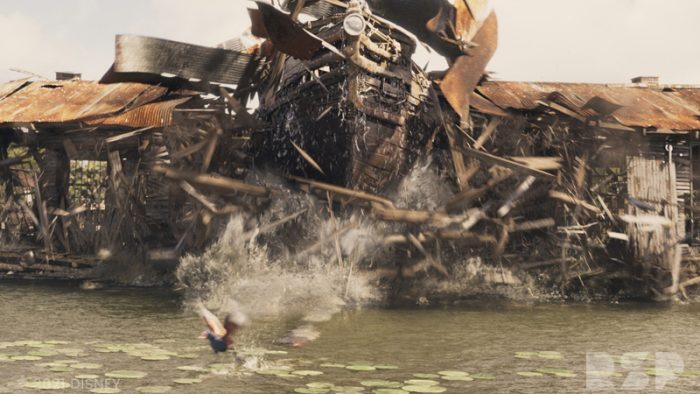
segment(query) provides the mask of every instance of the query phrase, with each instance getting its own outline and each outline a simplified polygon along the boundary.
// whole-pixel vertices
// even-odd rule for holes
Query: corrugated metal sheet
[[[555,102],[584,117],[599,116],[616,121],[623,126],[675,131],[700,130],[700,119],[698,109],[700,94],[693,89],[681,92],[677,91],[667,92],[651,88],[622,85],[551,83],[534,83],[489,81],[476,88],[480,93],[495,104],[504,109],[533,110],[539,107],[541,102]],[[596,98],[599,103],[603,100],[613,106],[621,106],[610,115],[597,113],[587,103]]]
[[[137,128],[154,127],[164,127],[172,124],[173,116],[173,110],[178,106],[188,101],[191,97],[180,98],[146,104],[118,115],[87,122],[90,125],[104,125],[121,126]]]
[[[31,83],[0,101],[0,124],[7,123],[61,123],[95,119],[114,115],[129,108],[147,103],[161,97],[167,93],[167,89],[151,85],[131,83],[113,84],[108,85],[85,81],[42,81]]]

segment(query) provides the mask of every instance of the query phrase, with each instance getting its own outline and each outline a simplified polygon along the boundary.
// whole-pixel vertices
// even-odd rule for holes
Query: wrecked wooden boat
[[[427,144],[436,127],[436,118],[433,113],[435,103],[430,99],[431,80],[411,61],[418,42],[403,30],[387,22],[362,13],[362,9],[349,7],[346,11],[322,17],[308,24],[305,31],[299,31],[298,37],[286,37],[291,41],[301,41],[310,34],[322,40],[323,44],[311,42],[308,59],[287,58],[279,68],[278,81],[262,92],[258,114],[271,127],[263,131],[264,141],[259,159],[293,175],[309,177],[347,187],[373,192],[382,192],[388,184],[405,176]],[[264,4],[260,6],[272,21],[281,16]],[[313,157],[317,165],[302,156]]]

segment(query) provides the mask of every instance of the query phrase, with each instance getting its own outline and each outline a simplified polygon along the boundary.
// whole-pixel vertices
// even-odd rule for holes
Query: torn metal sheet
[[[669,92],[650,88],[625,85],[587,84],[577,83],[538,83],[489,81],[480,85],[477,89],[480,94],[501,108],[528,111],[538,108],[542,102],[555,102],[585,118],[601,116],[612,110],[614,106],[620,106],[607,117],[623,126],[652,129],[665,132],[700,130],[700,119],[698,115],[698,103],[693,101],[692,89],[681,93],[674,91]],[[592,105],[596,103],[601,104],[607,101],[606,109],[601,105]]]
[[[492,13],[476,36],[474,42],[477,46],[471,49],[469,54],[460,56],[452,66],[443,80],[440,84],[441,89],[447,100],[455,111],[464,119],[468,118],[469,104],[469,100],[470,96],[483,76],[486,67],[496,50],[498,39],[498,25],[495,13]]]
[[[257,1],[258,9],[262,17],[264,27],[268,37],[279,51],[299,59],[308,60],[322,47],[322,41],[310,34],[288,15],[269,4]]]
[[[167,94],[167,89],[149,85],[129,83],[107,85],[84,81],[57,81],[47,82],[32,82],[22,89],[0,101],[0,123],[53,123],[72,122],[114,115],[128,108],[135,103],[146,103],[140,97],[147,94],[151,101]]]
[[[249,54],[217,48],[206,47],[173,41],[134,35],[117,35],[116,40],[116,53],[113,72],[120,73],[152,74],[157,76],[168,75],[176,76],[187,80],[191,79],[230,84],[238,84],[245,73],[254,56]]]

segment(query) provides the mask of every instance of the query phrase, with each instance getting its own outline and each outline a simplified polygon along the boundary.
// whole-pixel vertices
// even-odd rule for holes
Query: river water
[[[311,383],[358,387],[370,380],[385,380],[406,386],[414,374],[433,374],[447,370],[468,372],[474,381],[444,380],[439,374],[430,379],[449,393],[490,392],[581,392],[594,387],[606,387],[609,393],[631,387],[640,391],[695,392],[700,388],[700,306],[693,305],[617,304],[521,304],[510,302],[472,302],[447,307],[413,308],[374,308],[342,312],[316,327],[321,333],[319,339],[302,348],[275,347],[274,342],[298,323],[271,319],[251,322],[236,344],[243,364],[235,363],[233,353],[215,356],[197,336],[203,328],[197,316],[183,308],[180,295],[168,291],[125,288],[87,291],[71,285],[0,282],[0,393],[36,392],[25,385],[53,383],[69,392],[87,392],[96,387],[118,388],[123,393],[138,392],[139,387],[170,386],[173,393],[290,393]],[[142,372],[147,375],[136,380],[107,376],[118,370]],[[354,371],[341,367],[352,365],[396,367],[371,371]],[[320,376],[297,376],[293,371],[322,371]],[[189,385],[175,383],[174,379],[191,378],[202,381]],[[348,389],[339,391],[372,393],[376,388],[365,387],[364,391]],[[522,376],[517,372],[535,372],[534,376]],[[590,352],[603,352],[594,359]]]

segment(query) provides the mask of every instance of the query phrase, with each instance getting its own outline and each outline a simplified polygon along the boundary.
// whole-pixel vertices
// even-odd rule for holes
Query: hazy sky
[[[494,0],[500,19],[501,46],[488,69],[496,73],[496,78],[512,80],[586,82],[627,82],[631,77],[641,75],[657,75],[665,83],[700,83],[700,0]],[[126,33],[147,35],[206,45],[214,45],[237,35],[248,26],[246,7],[250,4],[245,0],[0,0],[0,83],[23,75],[8,70],[14,68],[26,70],[52,78],[55,71],[81,71],[86,79],[98,79],[113,61],[114,34]]]

